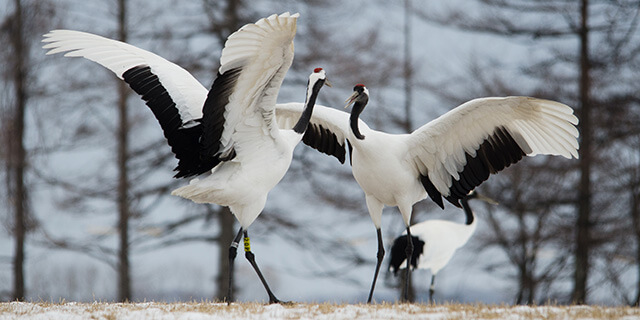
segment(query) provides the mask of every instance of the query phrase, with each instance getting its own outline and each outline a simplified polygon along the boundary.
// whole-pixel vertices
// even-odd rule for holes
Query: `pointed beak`
[[[329,86],[327,87],[332,87],[332,85],[328,78],[325,78],[324,85]]]
[[[481,200],[493,205],[498,205],[499,203],[495,200],[491,198],[485,196],[481,194],[477,193],[476,196],[478,200]]]
[[[359,96],[359,92],[355,91],[349,98],[345,100],[345,103],[347,103],[345,107],[345,109],[349,107],[357,98]]]

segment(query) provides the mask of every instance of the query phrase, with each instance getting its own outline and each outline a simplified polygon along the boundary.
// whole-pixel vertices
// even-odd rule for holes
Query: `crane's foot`
[[[271,296],[270,299],[269,304],[278,304],[290,306],[290,305],[294,305],[294,302],[290,301],[282,301],[278,299],[274,296]]]

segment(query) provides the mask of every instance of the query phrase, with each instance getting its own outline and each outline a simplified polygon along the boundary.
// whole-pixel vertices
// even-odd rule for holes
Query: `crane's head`
[[[317,97],[321,88],[325,85],[331,87],[331,83],[327,80],[326,74],[323,68],[315,68],[310,75],[308,80],[306,100],[306,105],[314,105]]]
[[[313,73],[310,74],[309,79],[309,87],[312,88],[316,86],[316,83],[319,83],[318,87],[318,91],[322,85],[327,85],[325,86],[333,87],[327,78],[325,70],[322,68],[318,67],[313,70]]]
[[[368,103],[369,97],[369,92],[367,88],[362,84],[358,84],[354,86],[354,93],[344,102],[348,104],[344,107],[347,108],[353,103],[360,105],[363,110],[367,103]]]
[[[326,76],[325,71],[321,68],[315,68],[309,77],[307,86],[307,90],[304,108],[303,112],[295,126],[291,129],[295,132],[299,134],[304,134],[307,127],[310,121],[311,115],[313,111],[318,95],[321,89],[325,85],[332,87]]]

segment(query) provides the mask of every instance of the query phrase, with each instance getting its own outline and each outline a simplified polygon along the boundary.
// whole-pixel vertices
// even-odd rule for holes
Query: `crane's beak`
[[[476,193],[476,198],[479,200],[481,200],[493,205],[498,205],[499,203],[495,200],[493,199],[478,193]]]
[[[359,96],[359,92],[355,91],[354,92],[349,98],[345,100],[345,103],[347,103],[345,107],[345,109],[349,107],[358,97]]]
[[[332,87],[332,85],[328,78],[325,78],[324,85],[329,86],[327,87]]]

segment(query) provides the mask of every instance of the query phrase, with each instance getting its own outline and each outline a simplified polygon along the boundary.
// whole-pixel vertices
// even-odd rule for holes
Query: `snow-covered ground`
[[[153,302],[137,303],[40,303],[13,302],[9,303],[0,303],[0,320],[17,319],[45,319],[52,320],[65,319],[194,319],[199,320],[209,319],[213,320],[220,319],[630,319],[640,319],[640,309],[627,307],[573,306],[500,306],[457,304],[431,306],[424,304],[376,304],[372,305],[356,304],[313,304],[267,305],[255,303],[245,303],[228,305],[221,303],[202,302],[182,303],[157,303]]]

